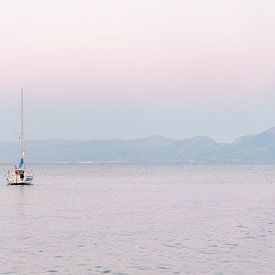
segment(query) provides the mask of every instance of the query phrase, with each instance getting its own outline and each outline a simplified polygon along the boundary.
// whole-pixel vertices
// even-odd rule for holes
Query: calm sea
[[[33,186],[5,186],[4,175],[9,166],[0,165],[0,174],[3,180],[0,189],[0,274],[47,274],[51,273],[68,274],[211,274],[275,274],[275,166],[232,166],[161,164],[80,164],[76,165],[34,165],[35,179]]]

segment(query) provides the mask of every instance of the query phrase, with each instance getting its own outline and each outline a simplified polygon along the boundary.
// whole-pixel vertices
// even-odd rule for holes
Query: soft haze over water
[[[0,188],[0,274],[45,274],[49,273],[72,274],[213,274],[274,274],[275,234],[275,166],[216,166],[212,165],[150,164],[80,164],[78,165],[35,165],[35,181],[33,186],[6,186],[3,178]],[[1,164],[0,170],[2,176],[9,167]]]

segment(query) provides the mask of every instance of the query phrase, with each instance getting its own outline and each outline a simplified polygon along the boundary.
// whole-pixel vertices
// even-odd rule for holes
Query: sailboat
[[[8,171],[6,176],[7,182],[10,185],[28,185],[32,184],[33,178],[33,173],[27,170],[25,163],[25,144],[24,123],[24,98],[23,89],[21,89],[21,126],[19,138],[20,143],[21,147],[21,156],[20,161],[18,166],[16,165],[14,169],[10,171]]]

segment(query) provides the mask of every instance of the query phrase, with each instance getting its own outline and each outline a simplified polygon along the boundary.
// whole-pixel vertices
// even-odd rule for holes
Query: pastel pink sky
[[[28,105],[27,122],[32,133],[32,138],[68,138],[75,139],[125,137],[144,136],[154,134],[161,134],[173,137],[183,138],[195,135],[208,135],[220,140],[231,140],[239,135],[262,130],[275,125],[275,98],[274,94],[275,56],[275,1],[271,0],[170,0],[140,0],[136,1],[122,0],[80,0],[76,1],[64,0],[0,0],[0,76],[2,103],[0,140],[11,140],[18,119],[8,105],[17,106],[10,100],[16,98],[21,85],[25,88]],[[11,117],[11,122],[9,126],[5,123],[7,117]],[[72,134],[72,124],[75,130]]]

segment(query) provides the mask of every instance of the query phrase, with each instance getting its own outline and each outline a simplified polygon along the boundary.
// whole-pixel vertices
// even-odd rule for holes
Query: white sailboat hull
[[[6,177],[8,185],[28,185],[32,184],[33,180],[33,173],[23,170],[14,170],[8,172]]]

